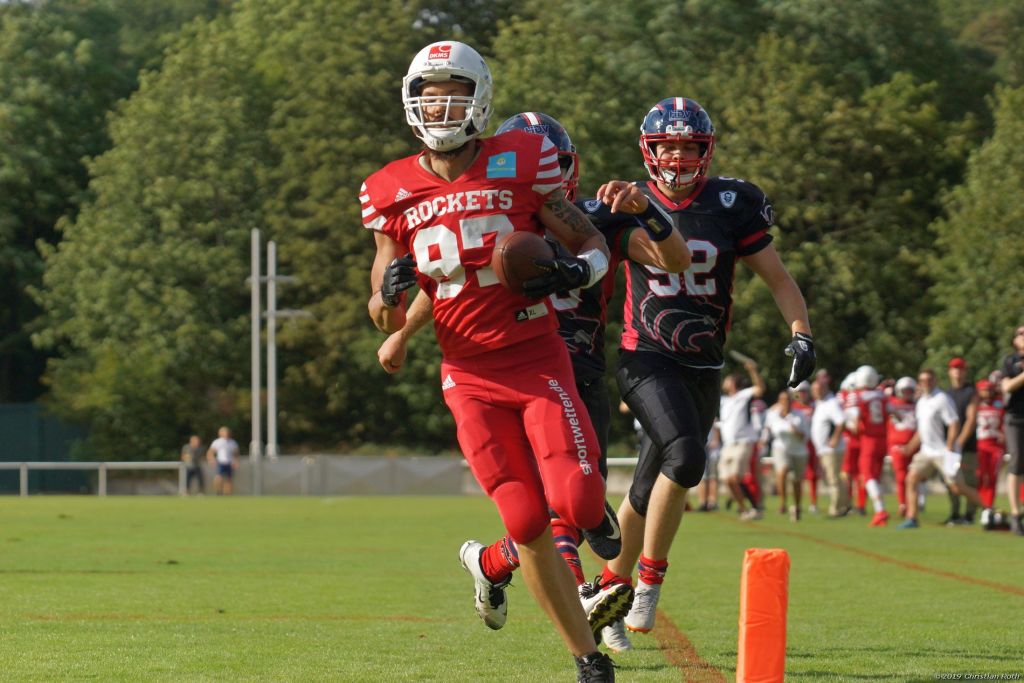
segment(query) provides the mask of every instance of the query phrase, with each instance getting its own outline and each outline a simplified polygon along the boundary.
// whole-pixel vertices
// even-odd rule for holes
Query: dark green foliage
[[[488,58],[495,77],[495,124],[519,110],[543,110],[564,122],[581,152],[583,195],[610,178],[644,178],[636,132],[648,108],[665,96],[692,96],[709,110],[721,136],[713,172],[758,183],[774,200],[779,219],[776,247],[807,296],[822,363],[838,375],[867,361],[896,376],[956,349],[986,364],[1003,345],[1008,316],[957,283],[996,288],[1015,279],[1009,239],[1020,218],[1019,90],[1000,90],[993,137],[974,156],[966,183],[959,188],[968,155],[993,128],[987,97],[995,80],[1020,85],[1019,39],[1024,21],[1014,3],[994,3],[965,26],[960,6],[942,1],[798,1],[562,2],[247,0],[231,3],[185,0],[155,8],[135,0],[107,0],[75,15],[85,29],[18,31],[20,49],[53,43],[44,54],[98,55],[90,62],[40,57],[37,68],[71,84],[33,99],[0,59],[0,120],[21,125],[17,155],[0,148],[0,184],[12,182],[0,220],[0,265],[18,263],[22,286],[38,281],[41,266],[30,246],[43,237],[46,273],[38,298],[45,310],[34,339],[53,357],[47,373],[54,408],[92,425],[93,447],[107,457],[160,457],[187,432],[229,423],[246,443],[249,397],[248,240],[254,226],[279,244],[280,270],[301,282],[281,287],[281,307],[309,309],[316,319],[285,323],[280,330],[281,440],[287,450],[399,443],[435,450],[453,447],[454,429],[440,396],[436,344],[428,330],[415,340],[402,373],[387,377],[377,365],[375,350],[383,339],[365,315],[373,238],[361,226],[357,197],[360,181],[386,162],[418,149],[402,114],[399,89],[411,55],[434,38],[451,37],[476,45]],[[759,356],[770,383],[780,387],[788,364],[781,352],[790,335],[765,287],[742,267],[738,269],[732,345]],[[53,148],[45,132],[78,125],[73,157]],[[70,168],[29,181],[12,169],[25,162]],[[0,7],[4,30],[35,15],[28,7]],[[21,242],[11,242],[10,215],[35,226]],[[91,156],[87,200],[78,201],[86,178],[80,159]],[[621,329],[621,312],[612,307],[611,334]],[[101,121],[138,80],[139,90]],[[90,31],[110,39],[81,47]],[[50,98],[48,109],[17,112]],[[25,312],[7,330],[25,330]],[[624,419],[616,423],[619,439],[629,431]]]

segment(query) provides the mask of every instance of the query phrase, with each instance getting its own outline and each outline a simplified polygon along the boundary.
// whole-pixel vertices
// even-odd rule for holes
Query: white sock
[[[881,497],[881,490],[878,481],[874,479],[871,479],[866,482],[865,486],[866,490],[872,501],[876,513],[884,510],[884,504]]]

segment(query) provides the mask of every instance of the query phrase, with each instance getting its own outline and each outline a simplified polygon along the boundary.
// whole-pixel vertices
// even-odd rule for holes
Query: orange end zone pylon
[[[736,678],[737,683],[782,683],[784,679],[788,585],[790,562],[789,554],[784,549],[762,549],[752,548],[746,550],[742,570],[740,604],[737,669]]]

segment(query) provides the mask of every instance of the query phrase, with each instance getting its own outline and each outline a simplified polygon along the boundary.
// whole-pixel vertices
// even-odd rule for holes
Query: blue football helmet
[[[558,149],[559,164],[562,170],[563,181],[562,185],[567,201],[574,201],[577,192],[579,173],[578,155],[569,135],[565,129],[555,118],[540,112],[524,112],[515,115],[503,122],[498,128],[495,135],[499,135],[516,129],[546,136]]]
[[[712,160],[715,143],[714,127],[706,111],[695,101],[680,97],[671,97],[658,102],[646,115],[640,129],[640,146],[646,167],[652,180],[663,182],[673,189],[679,189],[697,183],[706,176]],[[658,156],[656,150],[657,143],[669,141],[693,141],[699,144],[699,156],[694,159],[676,159]]]

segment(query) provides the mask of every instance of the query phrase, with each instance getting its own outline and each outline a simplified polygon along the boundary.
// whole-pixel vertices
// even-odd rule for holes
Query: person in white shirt
[[[793,505],[789,510],[791,521],[799,521],[801,510],[801,501],[803,473],[806,468],[808,457],[807,441],[809,437],[810,423],[806,413],[792,409],[792,399],[788,391],[781,391],[778,396],[778,401],[766,413],[765,428],[770,434],[770,451],[776,478],[776,487],[781,499],[781,511],[784,515],[787,510],[787,497],[786,484],[788,475],[792,475]]]
[[[953,494],[965,496],[979,507],[983,507],[976,489],[966,484],[961,468],[961,456],[956,447],[960,426],[955,404],[950,396],[937,388],[935,371],[930,368],[919,372],[918,383],[920,395],[915,408],[917,431],[908,444],[902,447],[905,453],[917,453],[911,463],[906,485],[907,503],[906,520],[897,528],[910,529],[919,527],[917,516],[918,508],[917,483],[925,481],[936,471],[941,475]]]
[[[746,520],[760,518],[760,513],[755,508],[747,509],[741,486],[741,480],[749,468],[754,446],[758,438],[758,433],[751,421],[750,403],[753,398],[762,396],[765,390],[765,384],[754,361],[748,361],[744,364],[753,385],[740,390],[741,375],[735,373],[725,376],[722,385],[722,395],[720,400],[719,423],[722,444],[719,457],[719,480],[725,482],[736,504],[741,518]]]
[[[845,442],[843,435],[846,416],[840,399],[829,390],[828,384],[816,381],[812,386],[812,396],[816,399],[811,422],[811,439],[823,468],[827,485],[830,492],[829,516],[834,518],[846,515],[850,510],[849,490],[842,471],[842,464],[845,451]]]
[[[207,453],[208,463],[216,465],[216,474],[214,482],[214,489],[216,494],[231,495],[233,488],[232,480],[234,472],[238,467],[239,449],[238,443],[231,436],[229,427],[223,426],[218,431],[218,438],[212,442]]]

